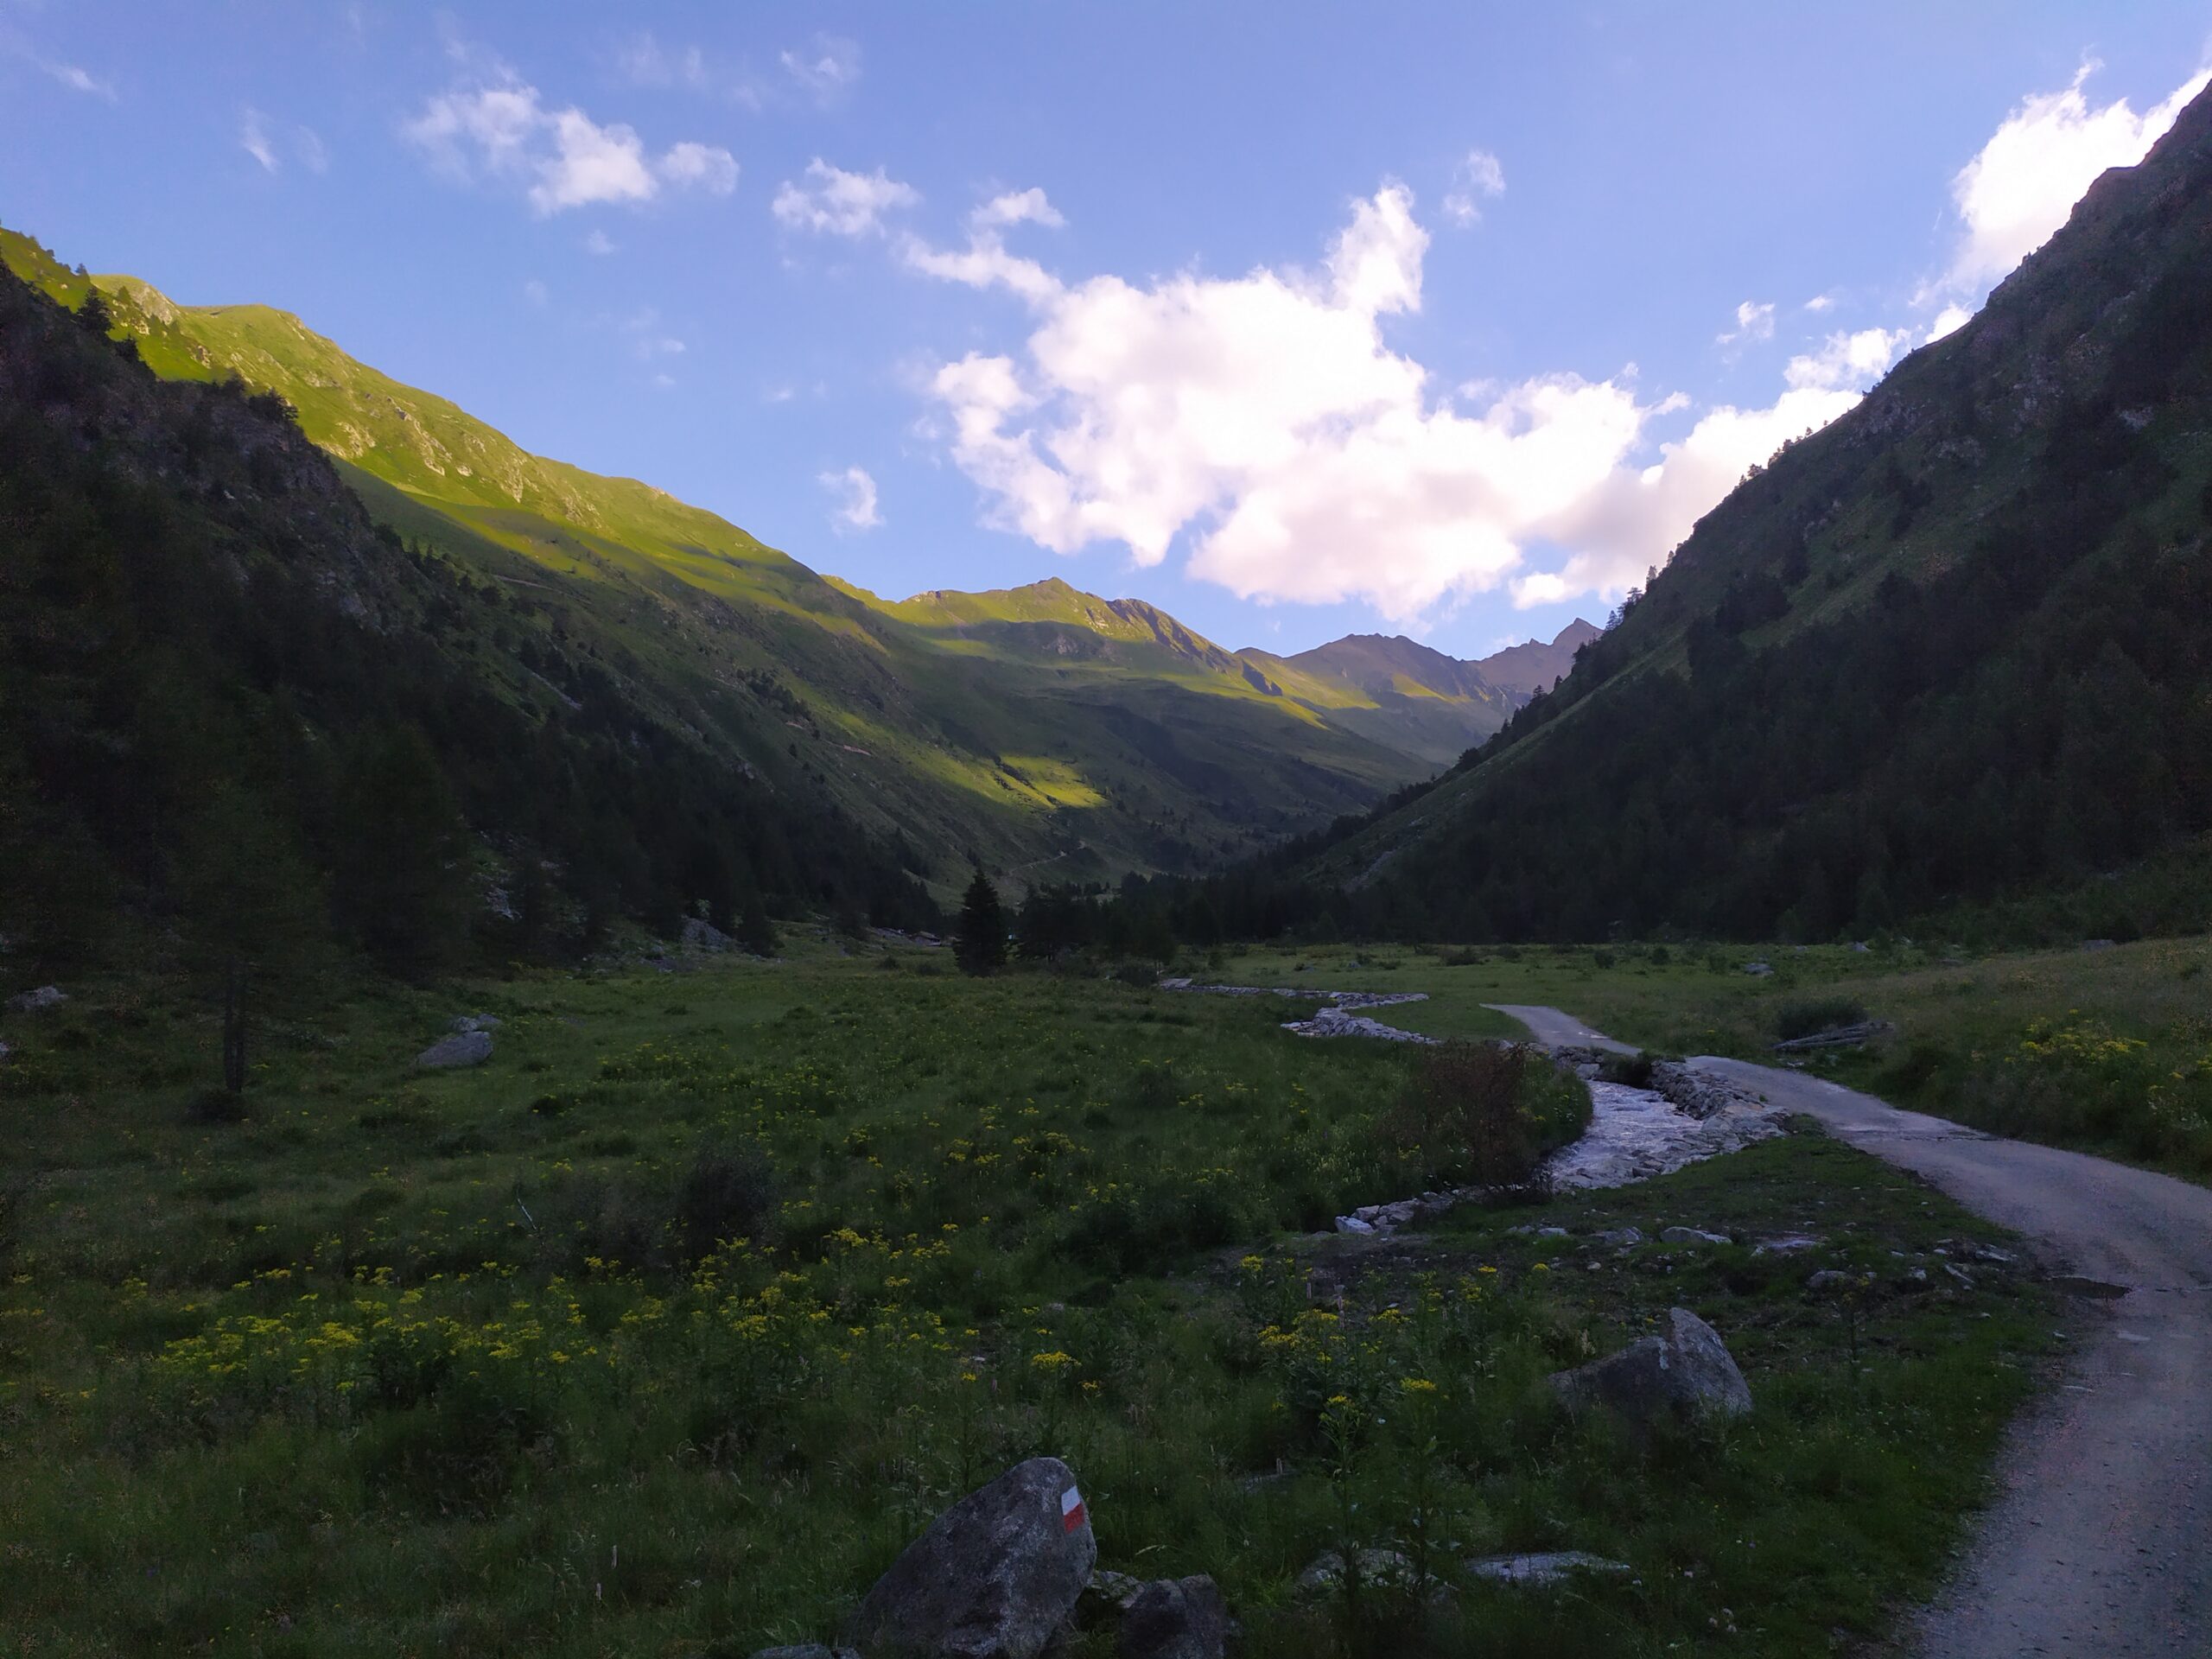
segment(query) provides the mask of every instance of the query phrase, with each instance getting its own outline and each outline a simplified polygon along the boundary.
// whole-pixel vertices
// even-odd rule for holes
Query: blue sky
[[[2212,17],[2205,3],[1526,6],[1252,4],[480,6],[0,3],[0,216],[78,264],[144,276],[183,302],[272,302],[392,375],[448,396],[536,451],[646,480],[718,512],[809,563],[889,594],[1063,577],[1094,592],[1147,597],[1224,644],[1294,651],[1349,631],[1408,631],[1464,656],[1605,611],[1753,459],[1845,408],[1891,360],[1968,312],[2104,165],[2133,160],[2202,78]]]

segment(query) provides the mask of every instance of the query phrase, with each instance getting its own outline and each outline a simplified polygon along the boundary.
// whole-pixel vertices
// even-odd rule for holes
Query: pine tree
[[[738,941],[749,953],[764,957],[773,957],[778,944],[777,935],[760,894],[756,891],[747,899],[735,933]]]
[[[963,972],[976,975],[986,974],[1005,963],[1007,954],[1007,929],[1003,908],[997,890],[979,867],[964,896],[955,937],[955,956]]]

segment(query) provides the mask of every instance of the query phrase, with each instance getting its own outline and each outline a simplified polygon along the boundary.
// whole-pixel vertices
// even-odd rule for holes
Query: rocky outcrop
[[[419,1068],[446,1069],[478,1065],[489,1059],[493,1052],[493,1039],[482,1030],[469,1030],[447,1037],[419,1054],[415,1062]]]
[[[1732,1108],[1756,1109],[1764,1107],[1764,1098],[1751,1090],[1715,1075],[1699,1071],[1685,1062],[1654,1061],[1650,1067],[1650,1086],[1678,1110],[1702,1122]]]
[[[1116,1649],[1122,1659],[1224,1659],[1234,1627],[1226,1603],[1211,1577],[1203,1574],[1145,1583],[1122,1602]]]
[[[1073,1472],[1058,1459],[1039,1457],[1022,1463],[948,1510],[893,1565],[868,1592],[847,1627],[845,1641],[875,1659],[1033,1659],[1075,1609],[1096,1566],[1096,1548],[1084,1503]]]
[[[1690,1311],[1678,1307],[1669,1311],[1658,1333],[1637,1340],[1612,1354],[1551,1377],[1552,1387],[1571,1410],[1609,1408],[1641,1429],[1669,1419],[1678,1421],[1745,1414],[1753,1408],[1750,1390],[1731,1353],[1713,1327]]]

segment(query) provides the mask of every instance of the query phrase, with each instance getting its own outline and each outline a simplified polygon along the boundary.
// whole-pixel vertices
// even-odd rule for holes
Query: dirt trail
[[[2212,1650],[2212,1190],[2092,1157],[1988,1135],[1942,1119],[1900,1110],[1830,1082],[1749,1063],[1701,1056],[1690,1064],[1764,1094],[1775,1108],[1815,1116],[1839,1136],[1923,1176],[1967,1207],[2035,1241],[2039,1255],[2074,1274],[2121,1289],[2107,1319],[2089,1322],[2060,1387],[2012,1427],[1999,1462],[1999,1490],[1944,1592],[1910,1622],[1908,1642],[1929,1659],[2007,1659],[2041,1655],[2121,1659],[2201,1659]],[[1593,1033],[1556,1008],[1504,1008],[1547,1044],[1587,1044]]]

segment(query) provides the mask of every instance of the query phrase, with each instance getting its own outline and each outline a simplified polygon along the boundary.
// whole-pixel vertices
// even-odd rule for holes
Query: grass
[[[1228,960],[1211,976],[1237,982],[1430,992],[1432,1001],[1386,1011],[1394,1024],[1436,1035],[1514,1034],[1519,1027],[1482,1005],[1493,1002],[1556,1005],[1611,1036],[1666,1053],[1713,1053],[1772,1061],[1771,1045],[1805,1022],[1840,1023],[1858,1009],[1895,1029],[1864,1049],[1804,1057],[1812,1069],[1897,1103],[1999,1132],[2100,1154],[2202,1181],[2212,1176],[2212,938],[2152,939],[2106,947],[1982,955],[1938,946],[1877,941],[1871,948],[1624,944],[1596,947],[1491,947],[1471,950],[1334,946],[1257,950]],[[1763,977],[1745,971],[1758,961],[1773,969]]]
[[[15,1023],[0,1126],[15,1154],[0,1226],[0,1548],[10,1565],[0,1643],[43,1653],[721,1655],[831,1632],[843,1609],[946,1503],[1025,1454],[1055,1452],[1083,1474],[1107,1565],[1146,1574],[1212,1572],[1262,1655],[1452,1649],[1480,1628],[1501,1653],[1807,1652],[1880,1630],[1887,1606],[1935,1573],[2050,1321],[2040,1291],[2004,1276],[1906,1287],[1888,1253],[1980,1231],[1944,1201],[1844,1148],[1800,1136],[1610,1198],[1455,1218],[1431,1236],[1350,1255],[1310,1235],[1335,1212],[1444,1179],[1451,1147],[1396,1149],[1380,1131],[1416,1058],[1387,1044],[1303,1042],[1277,1029],[1289,1006],[1027,973],[968,982],[918,949],[854,957],[801,939],[787,962],[402,990],[334,984],[263,1033],[245,1122],[191,1122],[215,1047],[211,1017],[152,983],[84,988],[55,1014]],[[1553,1408],[1541,1376],[1618,1341],[1677,1300],[1707,1313],[1738,1348],[1762,1406],[1747,1425],[1636,1450]],[[1470,1552],[1566,1543],[1618,1555],[1632,1578],[1530,1599],[1465,1586],[1447,1605],[1301,1599],[1295,1575],[1326,1548],[1414,1546],[1441,1580]],[[1745,1233],[1808,1221],[1830,1240],[1815,1259],[1593,1247],[1586,1230],[1624,1216]],[[467,1073],[416,1074],[408,1062],[456,1013],[500,1017],[492,1063]],[[1818,1264],[1877,1271],[1850,1329],[1802,1282]],[[1522,1223],[1572,1227],[1573,1242],[1506,1231]]]

